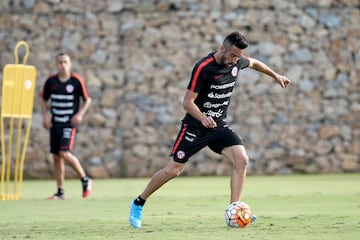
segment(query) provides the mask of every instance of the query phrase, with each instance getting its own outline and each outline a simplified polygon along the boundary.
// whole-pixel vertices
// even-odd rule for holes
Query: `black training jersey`
[[[58,74],[50,76],[46,81],[42,90],[40,94],[42,98],[46,101],[51,100],[50,107],[52,115],[52,123],[62,125],[71,125],[71,118],[79,111],[80,103],[80,96],[84,101],[89,98],[89,96],[83,80],[79,75],[72,73],[70,79],[65,82],[61,82],[58,76]]]
[[[234,85],[235,85],[239,70],[249,66],[249,60],[245,57],[240,57],[239,62],[230,68],[224,66],[217,63],[214,57],[214,53],[210,53],[209,55],[197,62],[193,69],[191,79],[187,88],[192,91],[198,93],[195,103],[204,114],[213,118],[216,122],[220,123],[226,116],[228,107],[230,103],[230,99]],[[183,121],[198,125],[202,124],[188,113],[187,113]]]

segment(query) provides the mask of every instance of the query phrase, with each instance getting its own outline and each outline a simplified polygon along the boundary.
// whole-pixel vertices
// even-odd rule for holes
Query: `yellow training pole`
[[[4,136],[4,127],[3,118],[1,117],[1,143],[2,158],[1,171],[1,175],[0,192],[0,198],[1,200],[5,200],[3,195],[4,183],[4,177],[6,157],[5,150],[5,146],[4,141],[5,143]]]
[[[9,64],[5,66],[4,71],[3,78],[1,120],[1,143],[2,157],[0,195],[0,200],[21,200],[24,163],[32,121],[32,116],[36,75],[36,70],[34,66],[26,65],[29,52],[28,44],[24,41],[19,41],[14,50],[15,64]],[[23,60],[22,64],[19,64],[18,55],[18,50],[20,46],[24,46],[26,51]],[[5,119],[9,119],[9,133],[7,139],[5,136]],[[15,157],[13,157],[13,146],[14,136],[16,139],[15,148]],[[14,127],[17,123],[16,137],[14,131]],[[26,127],[25,137],[23,135],[23,128]],[[10,184],[13,186],[12,193],[10,191]],[[15,164],[12,163],[13,158],[15,158]],[[14,123],[14,119],[17,119],[16,124]],[[6,140],[8,144],[6,149]]]

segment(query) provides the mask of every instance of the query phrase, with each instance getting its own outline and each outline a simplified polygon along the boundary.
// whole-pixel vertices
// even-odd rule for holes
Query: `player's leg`
[[[171,156],[173,156],[173,160],[168,163],[167,166],[155,173],[144,190],[136,199],[131,202],[130,207],[130,213],[129,220],[131,225],[136,228],[140,228],[142,223],[142,209],[144,205],[146,200],[157,190],[167,182],[172,179],[178,176],[183,172],[186,163],[190,157],[202,148],[208,143],[203,139],[197,130],[191,127],[186,124],[182,124],[178,135],[173,148],[171,152]]]
[[[90,195],[92,188],[92,179],[86,176],[85,172],[83,168],[80,163],[79,159],[73,154],[69,151],[60,151],[59,154],[66,162],[66,163],[70,165],[77,174],[79,177],[82,183],[83,190],[82,195],[82,197],[86,198],[87,197]]]
[[[209,148],[218,153],[223,155],[226,158],[230,160],[233,165],[233,169],[230,182],[231,191],[230,202],[240,201],[242,192],[246,176],[246,169],[249,159],[246,152],[242,142],[242,139],[225,124],[225,125],[220,127],[216,129],[210,142],[209,143]]]
[[[242,193],[246,177],[246,170],[249,159],[244,146],[242,145],[235,145],[233,146],[227,147],[223,149],[222,153],[226,158],[230,159],[233,164],[233,169],[230,182],[231,193],[230,202],[235,202],[241,200]],[[253,214],[252,217],[252,222],[254,222],[257,218],[255,214]]]
[[[60,189],[64,189],[64,182],[65,170],[63,158],[59,157],[59,156],[54,154],[53,157],[54,165],[55,175],[57,186]]]
[[[140,197],[144,200],[145,200],[153,193],[157,190],[163,185],[170,180],[180,175],[183,171],[185,167],[185,163],[180,163],[173,161],[169,161],[168,165],[154,174],[154,175],[144,190],[140,195]]]
[[[58,190],[54,195],[49,197],[48,199],[51,200],[65,199],[64,186],[65,169],[64,165],[64,161],[59,155],[53,154],[53,160],[55,177]]]
[[[223,149],[222,154],[233,163],[233,168],[230,181],[230,185],[231,191],[230,202],[232,202],[239,201],[241,198],[242,192],[246,177],[246,170],[249,159],[247,155],[246,151],[243,145],[236,145],[228,147],[227,147]]]
[[[144,190],[135,200],[131,202],[130,209],[130,213],[129,220],[131,225],[136,228],[140,228],[142,223],[142,209],[144,204],[148,197],[150,197],[153,193],[170,180],[180,175],[183,171],[185,167],[185,163],[180,163],[173,161],[169,161],[168,165],[162,169],[155,173]]]
[[[69,164],[77,174],[81,180],[83,189],[82,196],[85,198],[89,196],[91,192],[92,188],[92,180],[86,176],[85,172],[78,158],[73,154],[69,151],[73,148],[76,134],[76,128],[63,128],[62,137],[60,141],[60,147],[59,156],[65,160],[67,164]]]
[[[82,178],[86,176],[83,168],[80,163],[79,159],[73,154],[69,151],[60,151],[59,154],[60,157],[66,161],[66,163],[70,165],[80,178]]]
[[[53,126],[50,130],[50,151],[52,154],[53,160],[54,172],[57,188],[57,192],[53,195],[47,199],[52,200],[65,199],[64,188],[64,179],[65,175],[64,160],[58,155],[60,146],[60,140],[61,134],[59,134],[59,129]]]

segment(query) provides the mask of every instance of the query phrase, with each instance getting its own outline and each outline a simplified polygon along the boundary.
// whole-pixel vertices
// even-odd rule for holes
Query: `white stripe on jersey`
[[[68,109],[62,110],[54,108],[52,108],[52,112],[56,115],[69,115],[73,114],[74,110],[73,112],[73,109]]]
[[[74,95],[57,94],[51,94],[51,99],[56,99],[60,100],[58,99],[64,100],[64,99],[68,100],[72,100],[74,99]]]
[[[52,107],[61,107],[66,108],[64,107],[71,108],[73,107],[73,102],[62,102],[52,101],[51,104]]]
[[[54,119],[55,122],[60,122],[64,123],[69,121],[69,119],[70,121],[69,116],[59,117],[55,116]]]

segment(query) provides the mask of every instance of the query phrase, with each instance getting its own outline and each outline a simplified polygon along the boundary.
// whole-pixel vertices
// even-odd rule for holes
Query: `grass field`
[[[149,179],[125,179],[95,180],[93,192],[89,199],[80,199],[80,181],[66,180],[67,201],[44,201],[55,190],[55,181],[24,181],[23,199],[19,201],[0,201],[0,239],[139,239],[143,240],[152,239],[184,239],[205,240],[252,239],[301,240],[308,239],[327,240],[331,239],[354,240],[360,239],[360,174],[345,175],[308,175],[286,176],[248,176],[243,200],[249,204],[259,219],[246,229],[232,229],[225,226],[224,211],[227,206],[229,197],[229,177],[179,177],[170,182],[152,196],[144,207],[143,224],[142,229],[133,229],[128,222],[129,203],[143,188]]]

